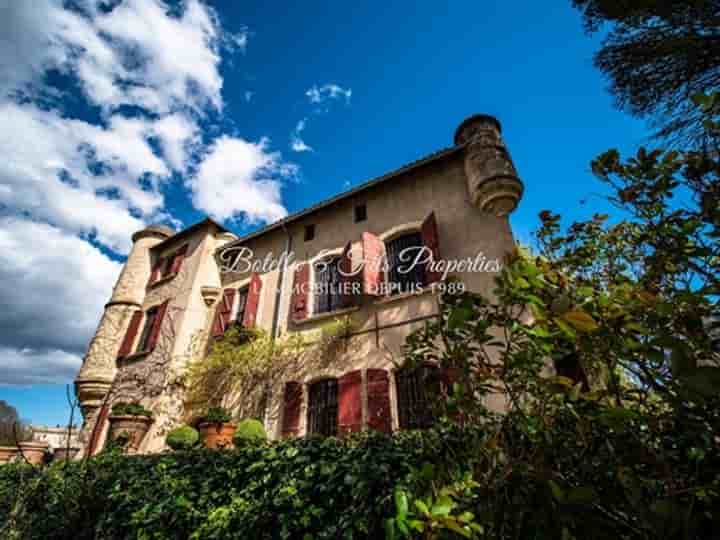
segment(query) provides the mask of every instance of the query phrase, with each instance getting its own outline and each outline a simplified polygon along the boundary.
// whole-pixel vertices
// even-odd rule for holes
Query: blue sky
[[[518,238],[528,241],[540,210],[549,208],[575,220],[607,208],[599,195],[604,189],[589,173],[589,160],[612,146],[629,153],[645,142],[646,126],[614,108],[604,80],[591,62],[599,40],[583,33],[579,14],[566,2],[432,2],[282,3],[188,0],[185,4],[146,0],[118,2],[40,0],[12,4],[0,25],[0,92],[0,152],[10,158],[0,165],[0,302],[6,306],[0,324],[0,395],[32,422],[54,424],[67,421],[64,382],[71,382],[129,244],[130,233],[144,223],[160,221],[176,226],[188,226],[209,214],[240,234],[452,144],[453,131],[465,117],[478,112],[496,115],[527,191],[511,222]]]

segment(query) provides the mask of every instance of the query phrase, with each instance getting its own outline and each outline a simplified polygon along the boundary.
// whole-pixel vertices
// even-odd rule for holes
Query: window
[[[321,261],[315,265],[315,313],[320,314],[334,311],[342,307],[341,283],[339,269],[340,258],[333,258],[335,259]]]
[[[367,209],[365,204],[363,204],[355,206],[355,223],[364,222],[367,218]]]
[[[412,232],[398,237],[386,243],[387,260],[389,269],[388,276],[388,289],[391,294],[410,291],[415,287],[421,287],[426,285],[424,265],[414,265],[413,263],[424,244],[420,232]]]
[[[153,307],[147,311],[145,319],[145,323],[138,344],[137,352],[143,352],[149,350],[149,341],[152,329],[158,313],[158,307]]]
[[[396,383],[398,407],[399,425],[401,429],[420,429],[429,427],[435,422],[432,399],[439,394],[440,386],[439,368],[428,364],[411,369],[407,368],[396,372]]]
[[[333,436],[337,434],[337,413],[338,409],[337,398],[337,379],[326,379],[311,384],[309,388],[308,419],[308,434],[318,434],[326,436]]]
[[[304,237],[304,241],[310,241],[314,239],[315,235],[315,225],[313,224],[309,224],[311,225],[306,225],[305,230]]]
[[[587,378],[576,353],[572,353],[554,362],[556,371],[558,376],[565,377],[573,381],[573,384],[582,383],[581,389],[585,391],[589,390],[589,384]]]
[[[247,303],[249,287],[246,287],[238,290],[238,306],[236,320],[237,324],[243,325],[244,321]]]

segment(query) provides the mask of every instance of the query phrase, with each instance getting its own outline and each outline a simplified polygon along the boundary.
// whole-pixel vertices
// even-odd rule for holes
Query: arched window
[[[385,243],[389,271],[387,278],[389,294],[394,294],[410,291],[417,287],[423,287],[426,283],[426,278],[424,264],[413,264],[424,244],[421,233],[417,231],[404,234]]]
[[[308,414],[307,433],[328,436],[335,436],[337,433],[337,425],[338,403],[337,399],[338,391],[337,379],[332,378],[318,381],[309,385],[308,406]]]
[[[428,364],[412,368],[405,368],[397,371],[395,377],[397,394],[399,425],[400,429],[418,429],[430,427],[435,422],[435,415],[433,411],[433,401],[440,393],[440,369],[436,366]]]
[[[317,314],[331,312],[342,308],[341,283],[339,269],[340,258],[326,259],[315,264],[315,308],[314,312]]]

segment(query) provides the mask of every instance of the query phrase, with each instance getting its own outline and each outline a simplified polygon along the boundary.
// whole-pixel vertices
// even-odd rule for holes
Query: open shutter
[[[368,413],[368,424],[369,428],[385,433],[391,433],[392,429],[391,412],[389,392],[389,379],[387,370],[377,369],[368,369],[366,373],[367,377]]]
[[[355,280],[355,276],[351,274],[353,272],[351,251],[352,243],[348,242],[341,255],[339,263],[339,284],[342,297],[341,304],[342,307],[349,307],[355,304],[355,296],[352,290],[352,285]]]
[[[242,324],[245,328],[249,328],[255,326],[256,316],[260,298],[260,294],[262,287],[262,281],[257,273],[253,273],[250,280],[250,284],[248,289],[244,314]]]
[[[365,294],[377,296],[381,294],[384,280],[384,273],[383,269],[385,258],[385,246],[383,241],[377,236],[367,232],[362,232],[363,258],[363,290]]]
[[[149,336],[147,349],[151,351],[153,350],[159,341],[160,333],[165,314],[170,300],[165,300],[159,307],[151,330]]]
[[[283,400],[282,437],[285,438],[293,436],[297,436],[299,429],[302,399],[302,384],[298,382],[293,381],[285,383]]]
[[[357,432],[362,429],[362,376],[361,371],[357,370],[346,374],[338,379],[338,434]]]
[[[170,271],[173,275],[179,273],[188,250],[188,245],[186,244],[178,249],[173,258],[171,265]]]
[[[118,358],[122,358],[131,354],[134,342],[143,317],[143,312],[137,309],[132,316],[128,328],[118,353]]]
[[[165,258],[158,258],[155,264],[152,268],[150,276],[147,285],[149,286],[159,279],[161,271],[165,263]]]
[[[440,261],[439,240],[437,228],[437,224],[434,212],[431,212],[421,225],[421,233],[423,244],[432,254],[432,261]],[[441,279],[442,273],[437,271],[433,272],[428,263],[425,270],[426,279],[428,284],[436,282]]]
[[[309,274],[310,268],[308,263],[300,263],[296,268],[294,274],[294,279],[291,306],[291,318],[294,320],[301,320],[306,318],[308,314],[308,298]]]
[[[97,414],[86,450],[85,455],[89,457],[95,454],[102,432],[110,414],[110,407],[106,400],[102,405]]]
[[[225,332],[229,326],[231,319],[233,304],[236,292],[236,289],[225,289],[223,292],[223,296],[218,304],[212,328],[212,337],[221,337]]]

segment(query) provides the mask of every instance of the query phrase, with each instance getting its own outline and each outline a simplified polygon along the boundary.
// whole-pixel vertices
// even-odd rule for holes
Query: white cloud
[[[314,85],[304,93],[312,104],[319,104],[331,99],[337,99],[344,98],[349,104],[352,94],[352,89],[345,89],[338,85],[333,83],[320,86]]]
[[[187,183],[192,192],[194,205],[216,219],[221,220],[236,218],[242,216],[249,222],[272,222],[288,214],[281,201],[281,180],[293,176],[297,173],[297,167],[283,161],[280,153],[268,151],[269,140],[263,139],[255,143],[227,136],[223,136],[215,141],[200,164],[195,175]]]
[[[313,148],[306,144],[302,138],[301,134],[306,128],[307,119],[304,118],[298,122],[291,136],[291,149],[296,152],[304,152],[308,151],[312,152]]]
[[[0,219],[0,302],[7,308],[0,311],[0,356],[2,363],[0,370],[0,383],[39,382],[60,377],[69,380],[79,366],[79,359],[93,333],[122,265],[111,260],[99,250],[80,238],[66,233],[55,227],[21,218],[5,217]]]
[[[192,150],[199,145],[199,129],[196,123],[191,119],[185,115],[178,113],[163,117],[152,125],[152,129],[154,133],[159,139],[163,150],[164,158],[173,169],[179,171],[185,171],[189,163],[189,159]]]

